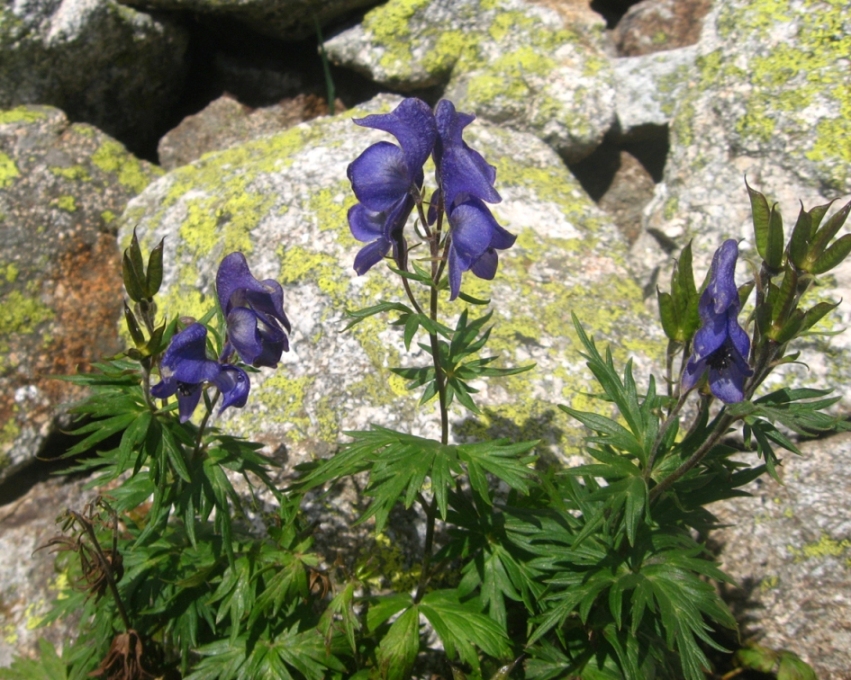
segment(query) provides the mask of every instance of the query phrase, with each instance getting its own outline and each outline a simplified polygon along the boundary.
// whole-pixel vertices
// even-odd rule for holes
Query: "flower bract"
[[[747,361],[750,345],[749,337],[738,323],[738,315],[741,307],[734,276],[738,250],[737,242],[731,239],[724,242],[714,255],[708,284],[699,301],[700,327],[693,339],[693,352],[687,363],[682,379],[683,391],[691,390],[708,371],[709,388],[713,395],[724,403],[736,403],[744,400],[744,386],[746,378],[753,373]]]

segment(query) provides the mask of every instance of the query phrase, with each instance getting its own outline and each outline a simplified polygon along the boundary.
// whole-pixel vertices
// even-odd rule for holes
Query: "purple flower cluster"
[[[451,299],[458,297],[463,272],[470,271],[480,278],[493,279],[498,265],[497,251],[511,247],[516,238],[498,224],[484,202],[498,203],[502,199],[494,187],[496,171],[479,153],[469,147],[462,138],[463,129],[476,118],[472,115],[458,113],[451,102],[442,99],[433,111],[421,99],[406,98],[392,113],[371,115],[354,121],[359,125],[389,132],[400,143],[379,142],[366,149],[348,168],[348,175],[358,202],[348,213],[349,224],[354,237],[366,244],[356,256],[354,268],[360,276],[393,250],[393,258],[401,269],[405,266],[407,247],[403,230],[413,209],[421,199],[424,175],[423,165],[431,154],[435,164],[438,189],[432,196],[428,222],[435,223],[439,208],[444,211],[449,223],[447,262]]]
[[[273,280],[258,281],[251,273],[243,253],[234,252],[224,258],[217,271],[216,286],[220,305],[226,319],[227,333],[225,345],[221,356],[217,361],[207,357],[207,328],[197,322],[174,335],[160,362],[161,382],[151,387],[151,396],[162,400],[177,394],[180,421],[185,422],[191,417],[200,400],[205,384],[215,385],[223,395],[221,410],[231,406],[242,407],[246,404],[250,388],[249,376],[243,369],[229,363],[235,353],[246,365],[276,367],[283,352],[288,350],[288,340],[284,329],[288,332],[292,329],[283,309],[283,291],[279,283]]]
[[[736,240],[726,240],[715,253],[710,272],[709,282],[699,301],[699,310],[701,325],[693,340],[693,354],[689,359],[682,377],[682,386],[684,391],[692,390],[708,370],[710,390],[715,397],[727,404],[741,402],[744,398],[744,380],[753,373],[747,362],[750,346],[749,337],[739,324],[737,319],[741,306],[734,276],[738,248]]]

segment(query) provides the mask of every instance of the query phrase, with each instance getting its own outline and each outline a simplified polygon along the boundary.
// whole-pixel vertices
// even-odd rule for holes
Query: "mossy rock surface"
[[[531,133],[545,141],[573,163],[593,152],[614,122],[614,84],[602,19],[580,4],[562,3],[562,13],[545,5],[524,0],[391,0],[367,13],[362,23],[326,42],[325,47],[331,59],[395,89],[408,91],[437,85],[446,86],[446,94],[458,107],[510,128]]]
[[[350,235],[345,214],[355,200],[346,177],[346,166],[370,144],[388,137],[383,133],[355,126],[350,118],[393,108],[399,100],[385,95],[346,115],[319,120],[209,156],[164,176],[128,205],[119,236],[126,244],[135,225],[145,249],[165,238],[165,276],[161,308],[165,314],[202,316],[213,303],[215,271],[223,256],[234,250],[243,250],[257,278],[275,278],[284,284],[286,310],[293,324],[292,348],[278,368],[253,375],[248,407],[223,413],[225,428],[258,439],[274,450],[286,445],[291,463],[335,450],[345,430],[364,428],[373,423],[431,436],[437,435],[435,403],[421,406],[388,367],[422,365],[428,361],[423,352],[406,353],[400,332],[388,329],[384,319],[374,318],[347,333],[339,333],[346,323],[344,311],[373,305],[382,299],[403,299],[403,290],[382,264],[360,278],[351,268],[359,244]],[[531,136],[476,122],[469,127],[468,141],[498,168],[497,187],[504,200],[493,208],[499,221],[518,236],[515,247],[500,255],[500,268],[493,283],[466,276],[463,289],[480,298],[491,298],[495,312],[491,346],[504,366],[538,363],[533,372],[480,384],[479,403],[486,414],[478,419],[452,407],[452,436],[455,441],[499,433],[518,439],[543,439],[541,449],[565,457],[576,452],[581,430],[556,408],[561,403],[584,409],[606,408],[585,395],[592,389],[570,320],[573,311],[602,344],[611,343],[618,362],[634,356],[643,370],[661,355],[663,344],[642,302],[641,292],[626,273],[626,245],[616,228],[596,208],[549,147]]]
[[[156,167],[135,158],[122,145],[90,125],[70,123],[60,110],[48,107],[22,107],[0,112],[0,239],[4,245],[0,259],[0,480],[32,461],[52,430],[57,406],[80,394],[54,376],[73,372],[117,350],[115,323],[121,308],[120,262],[115,250],[115,228],[128,200],[161,173]]]

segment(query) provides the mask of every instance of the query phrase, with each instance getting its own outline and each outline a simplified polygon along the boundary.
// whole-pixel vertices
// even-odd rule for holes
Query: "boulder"
[[[383,298],[404,299],[398,280],[381,265],[359,278],[351,268],[360,244],[350,235],[345,213],[355,201],[345,169],[367,146],[389,136],[354,125],[350,118],[392,109],[399,99],[385,95],[341,116],[323,118],[212,155],[168,173],[130,203],[121,222],[120,241],[125,245],[135,225],[145,251],[165,237],[165,271],[160,308],[164,314],[200,317],[213,305],[215,272],[221,259],[234,249],[244,252],[256,277],[278,279],[285,289],[285,308],[293,325],[291,348],[280,367],[254,373],[247,407],[224,412],[219,423],[233,433],[255,438],[290,465],[335,450],[345,430],[366,428],[372,423],[439,437],[435,402],[418,407],[418,395],[405,391],[405,381],[389,372],[388,366],[424,365],[428,358],[414,345],[412,354],[405,350],[401,333],[376,316],[343,334],[345,311],[373,305]],[[495,314],[490,346],[504,365],[538,364],[532,372],[478,384],[483,417],[475,417],[453,405],[451,416],[454,441],[497,433],[519,439],[544,439],[540,450],[559,455],[576,450],[583,429],[556,408],[559,403],[591,408],[589,373],[582,360],[570,316],[573,311],[602,344],[611,342],[617,361],[632,355],[643,369],[660,360],[664,342],[641,302],[641,291],[627,274],[625,239],[587,197],[555,153],[535,137],[475,121],[465,132],[468,142],[498,168],[497,187],[504,200],[493,208],[495,216],[518,237],[515,247],[500,254],[500,268],[493,283],[466,276],[463,289],[475,296],[492,299]],[[462,310],[457,303],[449,314]]]
[[[0,263],[0,482],[32,462],[56,427],[57,407],[81,394],[73,385],[56,380],[56,376],[73,373],[118,350],[116,324],[122,306],[120,260],[116,255],[114,230],[127,202],[160,173],[154,166],[136,159],[122,145],[90,125],[69,123],[62,111],[47,107],[21,107],[0,113],[0,242],[4,243]]]
[[[408,91],[445,84],[445,95],[459,107],[506,127],[531,133],[548,143],[573,164],[595,150],[614,121],[615,90],[602,19],[577,3],[536,3],[519,0],[391,0],[367,13],[362,23],[328,40],[324,45],[330,59],[393,89]]]
[[[643,0],[632,5],[620,19],[614,29],[612,36],[619,56],[632,57],[665,51],[692,45],[698,42],[704,18],[711,8],[712,4],[711,0]]]
[[[0,109],[26,104],[48,104],[62,109],[72,120],[89,122],[137,150],[153,143],[172,106],[182,90],[185,69],[184,58],[188,42],[186,31],[172,20],[143,13],[109,0],[50,0],[46,2],[9,1],[0,6]]]
[[[755,257],[750,205],[743,179],[767,195],[770,204],[777,203],[785,219],[787,237],[799,210],[799,200],[808,208],[851,194],[851,120],[848,116],[848,83],[851,78],[851,16],[848,3],[784,0],[770,5],[739,0],[721,3],[705,18],[696,64],[672,118],[669,156],[662,180],[644,214],[645,234],[636,241],[631,262],[644,285],[653,280],[653,270],[661,271],[658,280],[667,283],[672,252],[693,238],[696,267],[705,271],[713,252],[725,238],[744,239],[741,250],[745,258]],[[790,366],[772,383],[838,387],[844,413],[851,407],[851,391],[844,385],[851,366],[851,336],[845,334],[834,337],[812,336],[797,344],[809,366]],[[849,327],[851,311],[847,302],[851,288],[851,263],[847,262],[824,277],[830,285],[816,290],[813,299],[847,300],[817,328],[830,331]]]
[[[225,149],[236,144],[284,130],[298,123],[327,114],[328,106],[325,100],[314,95],[299,95],[276,105],[252,110],[229,96],[224,96],[212,102],[199,113],[186,117],[177,127],[167,133],[159,142],[158,151],[160,165],[168,171],[189,163],[206,153]],[[341,111],[345,108],[338,99],[335,104]]]
[[[726,501],[709,508],[728,526],[712,533],[711,538],[720,552],[721,565],[738,583],[726,594],[742,626],[742,638],[775,650],[784,649],[795,653],[812,665],[821,680],[851,680],[851,577],[851,521],[846,500],[851,496],[851,434],[843,433],[832,437],[807,442],[801,446],[802,456],[786,455],[779,470],[782,485],[765,476],[745,488],[754,496]]]
[[[197,16],[227,21],[236,21],[261,34],[285,40],[298,40],[315,36],[318,24],[323,26],[332,21],[341,19],[359,9],[375,4],[375,0],[121,0],[127,5],[143,8],[147,10],[191,12]]]

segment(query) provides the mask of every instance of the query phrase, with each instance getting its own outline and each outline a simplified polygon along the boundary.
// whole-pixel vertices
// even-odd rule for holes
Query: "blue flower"
[[[218,362],[207,358],[206,351],[207,330],[202,324],[194,323],[174,335],[162,358],[160,365],[161,382],[151,387],[151,395],[158,399],[164,399],[177,394],[180,422],[185,422],[190,419],[199,402],[204,384],[213,383],[222,393],[224,398],[221,411],[230,406],[242,407],[246,403],[250,387],[248,376],[243,370],[234,366],[222,365]]]
[[[387,142],[379,142],[369,147],[348,166],[347,173],[359,203],[349,209],[348,220],[354,238],[368,244],[357,254],[354,266],[357,273],[362,275],[378,262],[393,248],[394,259],[402,267],[406,251],[403,230],[423,182],[423,165],[432,152],[437,134],[434,116],[427,104],[417,98],[409,98],[402,101],[394,111],[388,114],[375,114],[353,121],[358,125],[390,132],[398,141],[400,146]]]
[[[692,390],[708,370],[710,390],[715,397],[727,404],[741,402],[744,398],[744,380],[753,373],[747,362],[750,346],[749,337],[736,321],[741,307],[734,277],[738,248],[736,240],[726,240],[715,253],[710,272],[709,282],[699,301],[699,310],[701,325],[693,340],[693,353],[687,363],[682,379],[682,387],[684,391]]]
[[[460,292],[462,273],[468,271],[481,278],[490,280],[494,277],[498,266],[497,250],[510,248],[517,238],[497,223],[484,201],[495,203],[502,199],[493,186],[497,172],[479,153],[469,147],[462,139],[462,131],[476,116],[456,112],[454,105],[446,99],[437,104],[435,115],[438,132],[434,155],[439,192],[433,199],[433,203],[443,202],[450,227],[450,238],[447,263],[450,288],[450,300],[454,300]]]
[[[516,237],[500,226],[482,201],[477,198],[469,198],[449,208],[448,215],[451,231],[448,258],[448,271],[450,287],[450,300],[454,300],[460,291],[462,272],[470,271],[479,278],[490,280],[494,278],[498,265],[498,257],[496,249],[507,249],[514,244]]]
[[[283,351],[288,351],[288,340],[284,329],[288,332],[292,329],[283,309],[283,290],[279,283],[273,280],[258,281],[251,273],[244,255],[238,251],[225,257],[219,267],[216,278],[216,287],[220,305],[226,319],[227,329],[227,341],[220,360],[226,361],[235,350],[242,361],[249,365],[275,367],[279,361]]]

